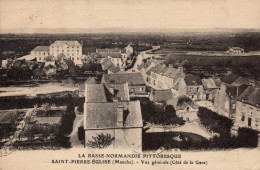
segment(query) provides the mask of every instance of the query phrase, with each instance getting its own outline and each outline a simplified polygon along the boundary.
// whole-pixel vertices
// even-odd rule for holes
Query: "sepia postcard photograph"
[[[260,170],[260,0],[254,0],[85,0],[0,0],[0,170],[32,170],[119,169],[152,169],[247,170]]]

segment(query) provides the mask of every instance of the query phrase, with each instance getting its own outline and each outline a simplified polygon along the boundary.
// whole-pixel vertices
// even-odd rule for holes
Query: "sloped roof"
[[[153,98],[153,101],[156,102],[162,102],[167,101],[173,98],[173,96],[171,90],[156,90],[151,93],[151,94]]]
[[[123,106],[124,108],[124,119],[123,128],[139,127],[143,127],[142,120],[141,110],[139,101],[133,101],[129,102],[108,103],[86,103],[86,125],[85,129],[97,129],[118,128],[122,128],[117,126],[117,107],[119,106]]]
[[[193,86],[202,85],[202,82],[199,76],[195,75],[186,75],[184,79],[187,86]]]
[[[260,88],[258,87],[249,86],[239,97],[238,100],[242,101],[249,104],[259,107],[260,103]]]
[[[219,79],[212,79],[217,87],[218,88],[222,87],[221,86],[221,80]]]
[[[237,86],[244,85],[242,84],[247,84],[248,83],[248,79],[244,77],[239,76],[232,84],[232,85]]]
[[[104,87],[103,84],[86,84],[85,87],[85,98],[86,96],[85,102],[93,103],[102,102],[102,103],[107,102],[107,100]]]
[[[221,78],[221,81],[228,84],[232,84],[239,76],[232,73],[230,74],[225,76]]]
[[[71,47],[81,47],[81,44],[77,41],[56,41],[50,46],[64,46],[65,45]]]
[[[116,72],[117,74],[120,70],[121,69],[113,64],[107,69],[110,71],[115,74]]]
[[[239,97],[246,89],[247,87],[247,85],[242,85],[237,87],[235,86],[227,86],[227,88],[226,92],[230,97],[235,98]]]
[[[212,79],[203,79],[201,80],[204,87],[204,88],[209,89],[213,89],[218,88],[216,84],[215,85],[215,81]]]
[[[108,92],[110,88],[113,88],[114,90],[114,94],[113,96],[110,92],[108,96],[107,94],[107,98],[110,98],[111,101],[114,97],[115,98],[119,99],[119,101],[128,101],[130,100],[129,96],[129,92],[128,85],[127,83],[121,84],[117,84],[105,83],[104,86]]]
[[[163,67],[163,66],[159,64],[157,65],[154,67],[153,67],[146,72],[148,73],[146,74],[151,75],[151,72],[158,73]]]
[[[41,52],[41,51],[45,52],[49,52],[50,48],[49,50],[50,46],[37,46],[31,51],[34,52]]]
[[[97,84],[96,79],[93,77],[88,77],[86,81],[85,80],[84,84]]]
[[[102,63],[101,62],[102,68],[103,70],[107,70],[113,63],[107,58],[105,59],[104,59]]]
[[[128,83],[130,85],[144,85],[145,83],[143,79],[143,78],[140,73],[126,73],[122,74],[104,74],[102,79],[104,82],[102,83],[118,83],[116,84]]]

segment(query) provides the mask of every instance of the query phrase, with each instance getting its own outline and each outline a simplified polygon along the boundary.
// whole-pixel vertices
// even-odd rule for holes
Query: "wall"
[[[260,119],[260,108],[258,108],[254,106],[244,103],[240,101],[237,101],[236,107],[235,120],[235,124],[240,127],[245,127],[252,128],[252,129],[260,131],[260,127],[259,123]],[[248,126],[248,118],[251,118],[251,126]],[[242,119],[242,116],[244,116],[244,121],[240,120]],[[257,122],[258,120],[258,124]]]
[[[144,85],[129,85],[129,92],[132,93],[132,92],[135,93],[145,93],[146,89],[146,86]]]

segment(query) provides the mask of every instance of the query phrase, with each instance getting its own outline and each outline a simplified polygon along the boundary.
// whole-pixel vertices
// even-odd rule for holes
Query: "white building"
[[[55,41],[50,47],[50,55],[54,56],[55,58],[60,54],[64,54],[64,56],[68,59],[70,59],[76,63],[80,62],[82,57],[82,45],[77,41]]]
[[[45,57],[49,56],[50,54],[50,46],[38,46],[34,48],[31,52],[31,56],[35,57],[38,62],[45,62]]]

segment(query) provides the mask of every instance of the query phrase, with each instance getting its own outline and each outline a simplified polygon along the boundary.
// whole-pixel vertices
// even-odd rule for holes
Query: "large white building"
[[[82,54],[82,45],[77,41],[55,41],[50,47],[50,55],[54,56],[56,58],[58,55],[63,54],[64,54],[65,57],[75,62],[73,63],[81,62]]]

